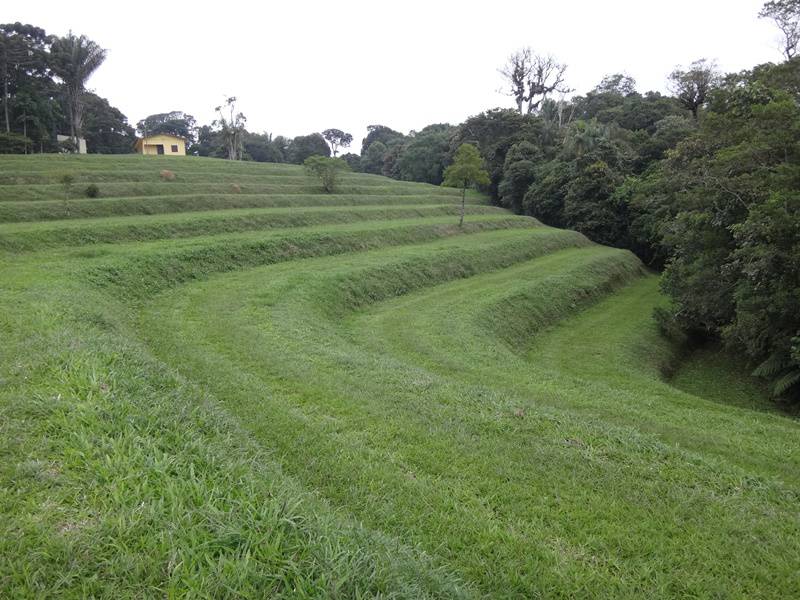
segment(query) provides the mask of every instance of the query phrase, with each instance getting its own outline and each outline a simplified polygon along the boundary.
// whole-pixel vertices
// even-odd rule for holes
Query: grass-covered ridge
[[[793,597],[799,586],[795,558],[800,550],[800,426],[788,416],[753,409],[758,391],[729,383],[734,405],[708,394],[710,377],[727,377],[724,365],[678,369],[675,388],[661,377],[680,357],[656,330],[650,312],[662,301],[655,280],[629,252],[598,246],[575,232],[558,230],[487,206],[475,196],[462,229],[457,226],[456,194],[436,188],[350,174],[343,194],[323,195],[299,168],[188,158],[163,160],[138,157],[1,157],[0,248],[0,594],[12,597],[464,597]],[[62,198],[57,175],[72,168],[80,181],[122,189],[147,184],[149,197]],[[159,181],[161,167],[175,171],[176,182]],[[244,193],[208,191],[235,182]]]

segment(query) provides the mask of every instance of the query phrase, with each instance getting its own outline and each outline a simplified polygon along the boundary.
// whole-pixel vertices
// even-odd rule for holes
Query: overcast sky
[[[756,16],[764,0],[657,0],[465,1],[407,0],[389,3],[377,0],[222,2],[214,3],[142,0],[133,3],[40,1],[4,3],[2,20],[27,22],[44,28],[50,34],[83,33],[108,50],[108,58],[87,85],[125,113],[132,124],[149,114],[179,109],[194,115],[201,125],[214,119],[213,109],[228,95],[238,96],[250,130],[293,136],[334,127],[354,133],[356,153],[368,124],[381,123],[404,132],[437,122],[457,123],[488,108],[513,105],[511,99],[497,92],[503,83],[497,71],[511,52],[525,45],[568,64],[567,83],[581,94],[590,89],[606,74],[623,71],[637,79],[639,91],[666,89],[666,77],[674,67],[704,57],[716,60],[725,72],[781,59],[774,27]]]

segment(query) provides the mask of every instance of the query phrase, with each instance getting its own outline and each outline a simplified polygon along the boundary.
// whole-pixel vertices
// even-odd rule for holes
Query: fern
[[[800,368],[794,368],[781,376],[773,385],[773,394],[776,396],[780,396],[784,394],[788,391],[800,381]]]
[[[752,373],[753,376],[767,378],[773,378],[777,376],[789,366],[789,362],[785,353],[781,352],[775,352],[764,361],[756,367]]]

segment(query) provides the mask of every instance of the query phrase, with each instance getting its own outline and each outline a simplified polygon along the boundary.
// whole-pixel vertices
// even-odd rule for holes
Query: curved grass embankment
[[[630,253],[592,244],[585,237],[475,203],[463,229],[456,226],[453,191],[359,175],[347,177],[357,194],[321,195],[296,166],[134,157],[3,157],[0,218],[0,419],[0,589],[12,597],[439,597],[671,597],[786,598],[800,589],[794,558],[800,550],[800,426],[795,419],[700,397],[708,382],[678,390],[660,376],[677,354],[655,329],[651,310],[662,301],[653,278]],[[145,189],[150,198],[59,199],[58,175],[66,168],[119,194]],[[233,182],[262,192],[216,195]],[[176,170],[177,182],[158,182],[161,167]]]

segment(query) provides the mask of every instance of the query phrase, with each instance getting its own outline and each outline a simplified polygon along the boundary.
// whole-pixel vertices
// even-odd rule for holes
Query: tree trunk
[[[76,126],[75,121],[75,106],[74,99],[68,97],[68,108],[70,124],[70,136],[74,144],[77,146]],[[71,96],[69,92],[67,93]]]
[[[7,61],[4,56],[3,69],[3,101],[4,109],[5,125],[6,133],[10,133],[10,123],[8,105],[8,76]]]
[[[466,182],[462,189],[462,200],[461,205],[460,216],[459,227],[463,227],[464,218],[465,212],[465,202],[466,186]]]

